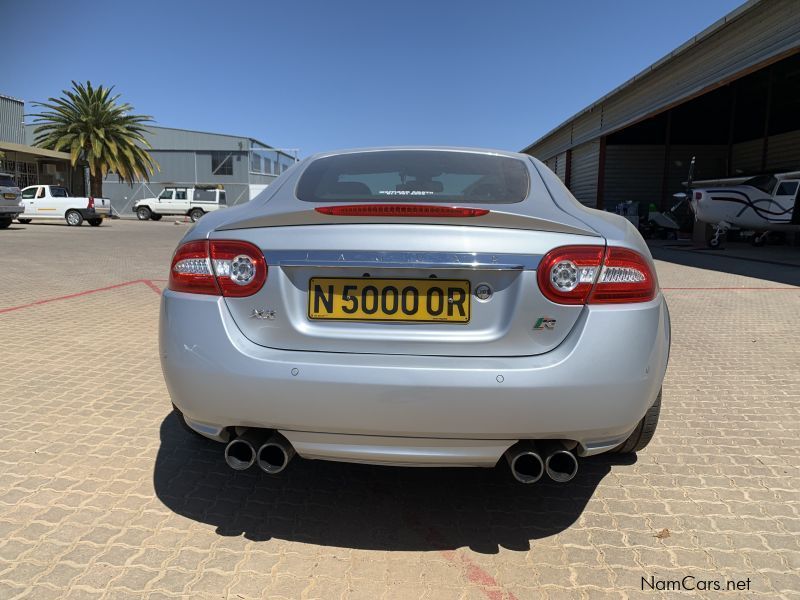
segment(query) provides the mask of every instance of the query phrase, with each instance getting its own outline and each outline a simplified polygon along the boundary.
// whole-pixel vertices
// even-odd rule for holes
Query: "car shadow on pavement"
[[[224,446],[188,433],[172,413],[161,422],[161,443],[154,470],[154,487],[158,498],[175,513],[217,527],[217,534],[262,541],[274,538],[328,546],[385,550],[449,550],[466,546],[479,553],[497,553],[500,546],[512,550],[529,550],[531,540],[547,537],[566,529],[578,519],[598,485],[614,465],[632,465],[637,457],[628,455],[604,455],[580,460],[580,473],[568,484],[557,484],[544,478],[533,485],[515,483],[503,460],[496,469],[401,468],[294,459],[283,474],[272,477],[254,467],[241,473],[228,468],[223,457]]]

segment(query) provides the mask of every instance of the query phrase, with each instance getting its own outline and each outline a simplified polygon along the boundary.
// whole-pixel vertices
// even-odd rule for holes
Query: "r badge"
[[[535,323],[533,327],[534,330],[545,330],[543,329],[553,330],[556,324],[556,320],[551,318],[545,317],[540,317]]]

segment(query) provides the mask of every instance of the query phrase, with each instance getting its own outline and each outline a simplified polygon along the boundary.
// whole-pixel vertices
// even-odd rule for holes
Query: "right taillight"
[[[655,277],[646,259],[638,253],[628,249],[616,247],[607,247],[602,269],[589,299],[589,304],[600,304],[642,302],[651,301],[655,296],[657,287]]]
[[[174,254],[169,275],[168,289],[175,291],[230,297],[245,297],[256,293],[263,286],[267,276],[267,266],[262,252],[255,246],[247,242],[222,240],[200,240],[186,243],[179,247]]]
[[[646,259],[636,252],[625,248],[594,246],[567,246],[552,250],[541,259],[537,272],[537,280],[542,294],[554,303],[570,305],[644,302],[654,299],[656,291],[656,281]]]

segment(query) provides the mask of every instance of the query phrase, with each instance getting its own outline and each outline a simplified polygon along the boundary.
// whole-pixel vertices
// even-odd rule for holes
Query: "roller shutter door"
[[[567,153],[563,152],[556,156],[556,167],[554,171],[559,178],[560,178],[562,182],[566,182],[566,175]]]
[[[594,140],[575,147],[572,151],[570,190],[579,201],[587,206],[597,207],[597,187],[600,152],[600,140]]]

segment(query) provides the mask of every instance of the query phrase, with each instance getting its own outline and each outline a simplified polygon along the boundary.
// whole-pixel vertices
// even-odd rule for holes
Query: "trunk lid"
[[[460,219],[460,225],[405,222],[358,224],[274,226],[242,229],[242,221],[233,229],[213,231],[211,239],[236,239],[251,242],[263,250],[268,266],[267,284],[254,296],[224,299],[242,334],[258,345],[284,350],[360,353],[469,356],[515,356],[540,354],[556,348],[571,330],[584,307],[550,303],[539,291],[535,270],[541,257],[553,248],[573,244],[604,245],[604,239],[573,224],[554,224],[551,231],[534,230],[534,223],[517,218],[518,227],[474,226],[471,219]],[[381,307],[370,315],[359,312],[356,320],[342,311],[344,297],[358,298],[361,310]],[[431,318],[442,296],[442,311]],[[423,309],[411,310],[415,296]],[[339,298],[330,312],[332,296]],[[423,314],[429,300],[431,313]]]

